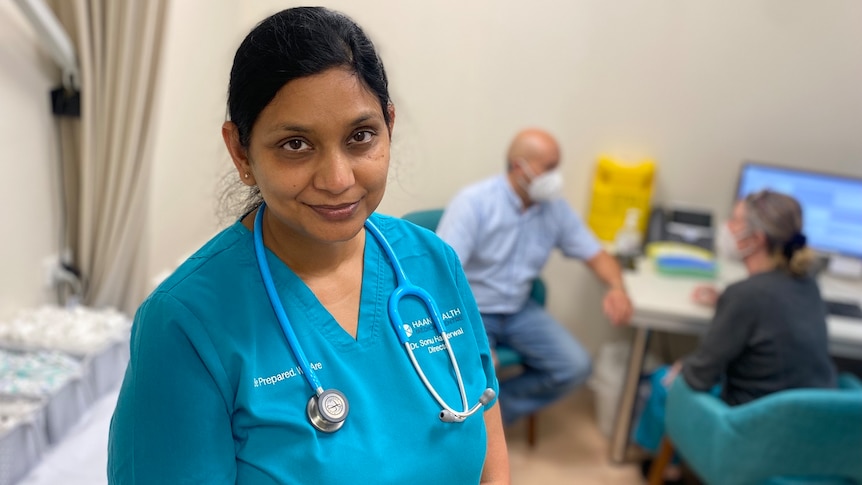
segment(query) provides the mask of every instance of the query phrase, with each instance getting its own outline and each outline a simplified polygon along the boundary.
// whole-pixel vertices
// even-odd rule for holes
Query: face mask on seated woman
[[[742,261],[756,250],[756,247],[750,244],[746,245],[745,249],[740,249],[740,243],[751,235],[751,231],[747,229],[738,235],[732,231],[727,223],[723,223],[719,228],[715,243],[715,251],[719,258],[736,261]]]

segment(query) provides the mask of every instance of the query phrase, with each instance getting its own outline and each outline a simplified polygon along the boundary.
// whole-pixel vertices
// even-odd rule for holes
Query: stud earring
[[[245,172],[244,174],[244,178],[248,179],[250,176],[249,172]]]

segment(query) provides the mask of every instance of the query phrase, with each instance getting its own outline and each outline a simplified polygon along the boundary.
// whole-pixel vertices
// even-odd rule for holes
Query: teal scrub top
[[[486,451],[485,425],[481,411],[459,423],[444,423],[438,418],[441,409],[420,380],[390,322],[386,304],[395,287],[394,270],[372,234],[366,236],[360,310],[356,339],[342,329],[305,284],[270,251],[266,252],[275,285],[300,344],[324,388],[341,390],[349,400],[349,414],[342,428],[334,433],[319,432],[307,421],[306,404],[313,392],[303,376],[282,332],[264,288],[254,254],[252,233],[238,221],[212,239],[151,294],[137,311],[132,331],[131,356],[110,427],[108,473],[110,484],[304,484],[402,484],[479,483]],[[473,406],[486,388],[498,389],[484,327],[455,252],[431,232],[397,218],[374,214],[370,217],[381,229],[412,282],[430,292],[439,307],[464,380],[469,405]],[[440,395],[457,411],[464,409],[450,362],[423,304],[405,298],[399,310],[419,364]]]

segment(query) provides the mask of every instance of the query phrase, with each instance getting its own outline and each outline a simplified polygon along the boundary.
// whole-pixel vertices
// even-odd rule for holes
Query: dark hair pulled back
[[[321,73],[329,69],[339,67],[352,70],[373,94],[379,99],[386,124],[390,123],[388,107],[390,102],[387,78],[384,67],[371,41],[359,26],[346,15],[320,7],[298,7],[281,11],[261,21],[246,37],[237,50],[231,71],[228,93],[228,108],[230,120],[237,126],[240,143],[248,148],[253,126],[260,114],[283,86],[292,80]]]

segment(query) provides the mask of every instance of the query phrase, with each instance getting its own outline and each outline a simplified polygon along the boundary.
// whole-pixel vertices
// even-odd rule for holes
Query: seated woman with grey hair
[[[654,377],[652,393],[636,430],[635,439],[642,447],[655,451],[663,431],[663,402],[673,380],[679,372],[692,389],[717,392],[719,383],[721,398],[730,405],[743,404],[778,391],[797,388],[831,388],[836,386],[836,371],[828,350],[826,311],[817,283],[810,273],[815,257],[802,232],[803,213],[800,204],[790,196],[767,190],[749,195],[736,203],[730,219],[719,228],[715,249],[723,258],[740,261],[746,268],[748,277],[727,287],[720,295],[712,288],[699,288],[692,297],[700,303],[715,306],[715,312],[708,330],[695,352],[670,368],[660,369]]]

